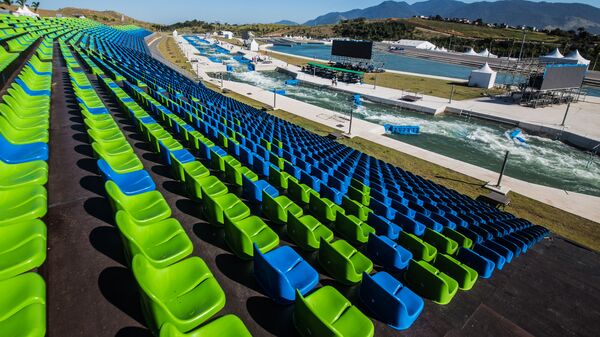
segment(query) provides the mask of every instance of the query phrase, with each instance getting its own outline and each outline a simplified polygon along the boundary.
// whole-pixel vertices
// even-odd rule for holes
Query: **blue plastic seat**
[[[290,246],[282,246],[265,254],[261,253],[255,243],[254,245],[254,274],[257,281],[269,297],[278,302],[285,303],[289,303],[295,301],[296,295],[296,288],[304,296],[315,287],[319,280],[318,272],[313,268],[296,252]]]
[[[244,175],[242,177],[243,197],[247,199],[253,203],[262,203],[262,196],[263,190],[275,199],[279,195],[279,191],[265,180],[261,180],[253,181]]]
[[[377,235],[383,235],[393,240],[397,239],[401,230],[403,230],[399,226],[393,223],[389,220],[372,212],[373,213],[369,213],[369,217],[367,223],[376,230]]]
[[[370,233],[367,245],[367,255],[375,262],[388,269],[395,271],[399,271],[405,269],[408,265],[413,256],[412,253],[386,236],[378,236]]]
[[[15,164],[39,160],[48,161],[48,145],[40,142],[27,144],[13,144],[6,140],[0,132],[0,160],[9,164]]]
[[[97,160],[98,167],[103,177],[107,180],[111,180],[116,183],[122,192],[127,195],[135,195],[155,190],[156,186],[152,179],[146,170],[140,170],[128,173],[120,174],[114,171],[104,159]]]
[[[395,218],[394,218],[393,222],[401,227],[403,231],[409,232],[417,236],[421,236],[424,234],[426,226],[417,221],[406,216],[400,213],[397,213]]]
[[[419,316],[423,310],[424,306],[424,302],[422,298],[406,287],[399,281],[386,272],[379,272],[371,276],[365,272],[360,288],[360,297],[363,302],[381,321],[398,330],[403,330],[409,328]]]
[[[495,263],[489,259],[468,248],[461,247],[458,252],[456,258],[461,262],[467,265],[477,271],[480,277],[486,279],[492,276],[493,272],[495,268]]]
[[[472,250],[482,256],[492,261],[495,265],[498,270],[502,270],[503,267],[506,262],[506,260],[503,256],[491,249],[481,244],[476,244]]]

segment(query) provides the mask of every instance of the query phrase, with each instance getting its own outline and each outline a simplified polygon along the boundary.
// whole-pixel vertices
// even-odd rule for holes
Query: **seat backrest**
[[[296,290],[296,300],[294,306],[294,315],[296,324],[303,324],[301,325],[297,325],[297,329],[301,330],[302,335],[322,336],[326,336],[330,337],[337,336],[337,332],[328,324],[323,321],[317,314],[315,310],[317,308],[312,308],[310,305],[298,290]]]
[[[269,296],[281,296],[282,293],[289,293],[290,297],[293,294],[294,290],[288,280],[283,273],[271,265],[255,243],[253,245],[254,256],[253,254],[254,262],[254,276],[258,279],[260,284],[264,287]]]

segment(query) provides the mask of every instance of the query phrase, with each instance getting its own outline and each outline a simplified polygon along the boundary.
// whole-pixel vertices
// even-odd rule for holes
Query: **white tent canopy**
[[[579,52],[580,51],[576,50],[571,52],[563,58],[566,60],[573,61],[573,63],[589,65],[590,64],[590,60],[585,59]]]
[[[473,48],[469,48],[466,52],[462,53],[466,55],[479,56],[479,54],[475,52]]]
[[[557,47],[551,53],[539,57],[540,62],[547,63],[564,63],[564,57]]]
[[[492,69],[487,62],[479,69],[473,70],[470,75],[469,80],[469,86],[489,89],[493,87],[495,84],[497,72]]]
[[[498,56],[493,54],[486,48],[485,50],[477,54],[478,55],[484,57],[496,58]]]
[[[39,14],[33,12],[29,9],[27,5],[23,5],[23,7],[18,8],[13,14],[13,15],[18,16],[39,17]]]

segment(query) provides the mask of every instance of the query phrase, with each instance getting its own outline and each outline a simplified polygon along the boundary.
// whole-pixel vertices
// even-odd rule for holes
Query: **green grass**
[[[453,99],[458,100],[472,99],[491,94],[497,94],[502,91],[497,89],[489,90],[472,87],[470,87],[463,83],[456,83],[449,81],[424,77],[386,72],[375,74],[365,74],[364,83],[371,84],[375,83],[380,86],[401,90],[416,92],[422,94],[444,98],[449,98],[451,94],[453,84],[455,88]]]

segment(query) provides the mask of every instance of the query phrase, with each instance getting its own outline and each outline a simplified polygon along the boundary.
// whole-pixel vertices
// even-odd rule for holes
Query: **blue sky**
[[[166,1],[150,0],[76,0],[41,0],[41,8],[54,9],[65,7],[75,7],[102,10],[116,10],[138,19],[158,23],[172,23],[189,19],[200,19],[206,21],[216,21],[234,23],[263,22],[273,22],[285,19],[303,22],[331,11],[344,11],[356,8],[363,8],[381,3],[384,0],[304,0],[300,1],[278,0],[173,0]],[[599,6],[600,0],[546,0],[550,2],[579,2]],[[407,0],[409,4],[420,0]],[[466,2],[473,2],[477,0],[462,0]]]

